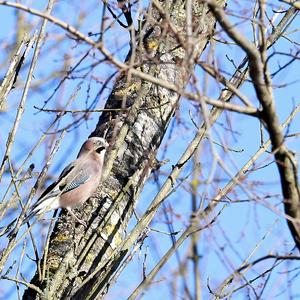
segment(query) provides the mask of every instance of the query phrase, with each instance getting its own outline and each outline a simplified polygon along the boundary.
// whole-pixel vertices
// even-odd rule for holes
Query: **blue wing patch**
[[[71,190],[75,189],[86,182],[87,182],[87,180],[91,177],[88,175],[81,175],[83,176],[79,176],[79,178],[74,178],[74,180],[70,182],[67,186],[63,187],[63,193],[65,193]]]

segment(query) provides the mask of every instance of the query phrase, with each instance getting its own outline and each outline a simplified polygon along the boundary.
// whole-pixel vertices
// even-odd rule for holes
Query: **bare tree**
[[[156,285],[168,287],[168,297],[173,298],[179,295],[185,299],[227,298],[241,292],[254,300],[281,293],[284,288],[268,291],[276,279],[271,278],[275,270],[286,273],[284,295],[293,295],[292,283],[298,279],[285,266],[297,261],[300,242],[297,152],[291,150],[297,142],[299,128],[294,120],[300,108],[292,98],[293,83],[277,81],[299,62],[299,46],[293,34],[298,31],[296,18],[299,7],[290,1],[271,2],[262,0],[241,4],[223,0],[150,1],[145,8],[142,1],[119,1],[110,3],[74,4],[75,18],[72,26],[63,5],[49,0],[46,11],[16,3],[0,1],[1,6],[15,9],[16,34],[5,50],[11,58],[9,64],[3,60],[2,68],[7,70],[0,88],[0,110],[9,115],[15,113],[13,121],[7,127],[6,142],[0,167],[0,178],[4,187],[0,209],[1,217],[7,224],[14,214],[19,216],[16,223],[11,223],[1,230],[6,243],[2,246],[0,262],[1,279],[14,282],[19,297],[25,288],[23,299],[100,299],[106,297],[135,299],[143,295],[147,296]],[[96,194],[76,211],[76,215],[87,223],[87,227],[77,223],[68,212],[61,210],[56,222],[42,223],[37,231],[36,220],[24,230],[22,223],[37,191],[43,190],[46,182],[53,178],[48,169],[58,152],[66,151],[60,162],[64,165],[71,148],[79,148],[84,124],[90,125],[92,116],[101,113],[94,131],[86,128],[86,135],[104,137],[109,141],[104,172]],[[42,104],[34,104],[36,122],[44,122],[42,133],[21,151],[22,164],[15,151],[23,139],[17,135],[26,120],[26,106],[32,107],[31,97],[46,94]],[[145,250],[139,277],[128,281],[131,286],[124,291],[117,280],[127,273],[141,248]],[[33,254],[35,274],[30,281],[23,275],[22,262]],[[292,238],[288,242],[276,233],[275,227],[285,228],[286,221]],[[40,145],[44,145],[44,167],[36,173],[32,162],[41,160]],[[272,217],[272,227],[259,213],[267,208]],[[251,239],[246,240],[248,222],[256,230]],[[282,90],[286,93],[285,105],[275,98]],[[249,220],[241,225],[243,219],[238,210],[247,210]],[[94,11],[101,15],[96,24],[90,25]],[[23,34],[21,30],[32,31],[40,24],[39,33]],[[169,276],[155,283],[155,277],[163,272]],[[75,137],[68,150],[66,136]],[[99,110],[99,99],[106,99],[104,108]],[[59,60],[58,70],[47,63]],[[237,220],[237,229],[225,217]],[[265,241],[270,234],[275,241],[269,244]],[[12,103],[13,96],[21,98],[18,103]],[[275,179],[271,189],[267,178]],[[26,71],[27,79],[23,83],[21,77]],[[144,241],[151,242],[148,252]],[[152,191],[145,195],[144,186]],[[155,261],[148,267],[151,258]],[[11,261],[17,255],[16,262]]]

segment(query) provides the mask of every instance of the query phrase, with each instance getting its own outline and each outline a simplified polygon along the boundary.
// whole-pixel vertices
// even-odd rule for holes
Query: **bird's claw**
[[[85,221],[78,219],[77,220],[78,222],[86,228],[87,228],[87,223]]]
[[[75,214],[71,209],[68,209],[69,212],[74,219],[86,228],[87,228],[87,226],[86,222],[78,218]]]

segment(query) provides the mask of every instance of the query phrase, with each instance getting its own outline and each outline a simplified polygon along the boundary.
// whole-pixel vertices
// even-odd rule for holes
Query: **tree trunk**
[[[190,72],[194,67],[194,58],[201,54],[213,33],[215,25],[215,19],[206,6],[200,1],[190,1],[193,7],[192,26],[192,36],[187,37],[187,29],[186,1],[161,1],[153,1],[140,31],[136,35],[127,58],[128,70],[121,70],[105,108],[114,110],[102,114],[92,136],[101,136],[105,135],[110,144],[106,159],[105,179],[99,187],[96,196],[89,200],[76,214],[88,223],[88,228],[76,224],[69,214],[63,211],[58,220],[51,236],[48,249],[44,251],[45,270],[36,273],[31,282],[41,289],[47,299],[101,299],[106,293],[110,285],[110,278],[126,254],[130,249],[112,256],[112,252],[120,245],[125,235],[125,230],[132,214],[140,193],[152,169],[157,167],[156,153],[178,104],[180,94],[131,74],[131,67],[160,80],[175,84],[182,90],[188,81]],[[24,295],[24,299],[35,299],[43,297],[29,288]],[[219,6],[224,6],[225,1],[218,1]]]

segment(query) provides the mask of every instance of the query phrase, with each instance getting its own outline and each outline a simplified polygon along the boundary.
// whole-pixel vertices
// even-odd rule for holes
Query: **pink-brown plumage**
[[[28,215],[25,219],[23,223],[27,222],[32,216],[41,214],[60,207],[65,208],[72,214],[74,218],[83,224],[83,222],[76,217],[72,211],[72,208],[81,206],[95,191],[101,179],[106,149],[108,147],[108,143],[103,138],[93,137],[87,140],[82,146],[79,152],[77,159],[66,167],[62,172],[57,181],[50,185],[31,208]]]

